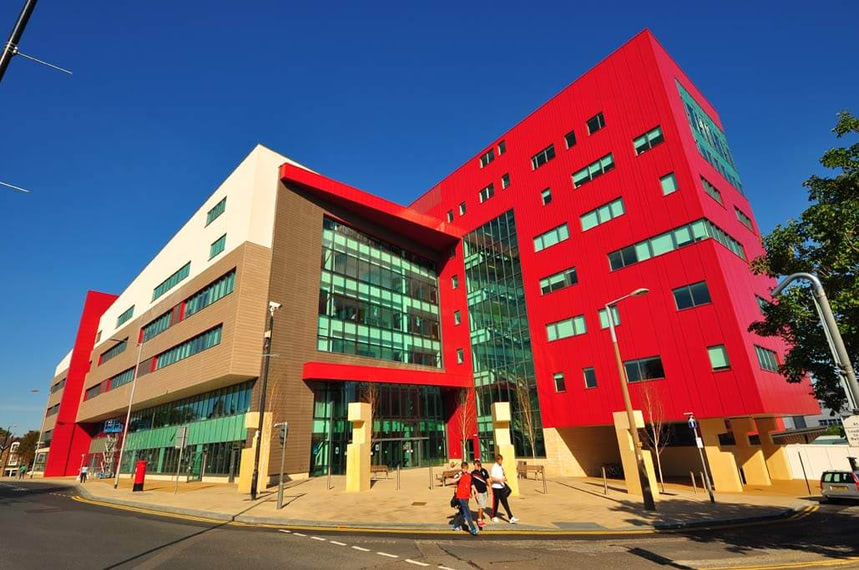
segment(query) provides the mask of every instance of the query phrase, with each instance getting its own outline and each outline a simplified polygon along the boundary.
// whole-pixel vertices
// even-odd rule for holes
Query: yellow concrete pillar
[[[258,491],[263,491],[267,487],[272,423],[272,412],[265,412],[263,419],[263,429],[259,437],[254,437],[251,447],[242,449],[240,470],[238,479],[237,492],[250,494],[256,446],[261,444],[260,452],[259,477]],[[248,412],[245,416],[245,429],[256,429],[259,421],[259,412]]]
[[[752,445],[749,440],[749,433],[754,433],[757,429],[754,419],[748,418],[731,419],[732,430],[734,434],[736,443],[736,456],[745,478],[746,484],[753,485],[772,485],[761,445]]]
[[[638,471],[638,467],[632,435],[630,431],[627,412],[613,412],[613,418],[617,440],[627,488],[629,494],[643,496],[643,492]],[[655,500],[659,498],[658,480],[656,476],[651,453],[647,450],[642,449],[642,455],[652,494]],[[644,428],[645,424],[642,412],[634,409],[633,414],[636,429]]]
[[[515,449],[512,443],[510,431],[511,411],[509,402],[495,402],[491,406],[493,425],[493,429],[495,445],[495,452],[503,457],[503,463],[505,475],[513,496],[519,496],[517,468]],[[491,467],[491,463],[494,463],[494,456],[491,461],[487,460],[487,465]]]
[[[713,484],[716,491],[721,492],[742,492],[743,490],[734,454],[730,451],[722,450],[719,443],[718,434],[726,432],[725,421],[719,417],[714,419],[698,419],[702,436],[704,448],[711,474]]]
[[[372,431],[372,410],[370,404],[362,402],[353,402],[348,404],[348,420],[353,424],[352,435],[352,443],[348,444],[347,449],[346,476],[346,492],[360,492],[369,491],[371,487],[370,458],[370,451]]]
[[[791,480],[792,476],[786,451],[784,447],[775,443],[772,438],[772,433],[780,431],[780,427],[776,418],[760,418],[755,420],[760,437],[761,443],[761,447],[771,480]]]

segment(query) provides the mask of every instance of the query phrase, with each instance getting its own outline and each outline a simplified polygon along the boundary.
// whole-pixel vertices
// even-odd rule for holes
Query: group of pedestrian
[[[498,454],[489,472],[484,468],[480,460],[476,460],[473,471],[469,471],[467,462],[463,461],[461,465],[461,471],[457,476],[457,484],[454,496],[451,500],[451,506],[457,509],[458,513],[454,517],[451,524],[455,531],[465,528],[475,536],[485,527],[484,511],[488,510],[490,488],[492,493],[491,521],[495,523],[499,522],[498,513],[498,505],[500,501],[506,512],[508,522],[514,524],[519,521],[513,515],[509,505],[508,498],[511,492],[502,463],[504,458]],[[477,503],[477,522],[473,520],[469,504],[472,495]]]

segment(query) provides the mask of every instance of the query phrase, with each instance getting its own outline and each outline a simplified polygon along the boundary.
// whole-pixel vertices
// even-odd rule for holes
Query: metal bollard
[[[400,490],[400,465],[397,465],[397,473],[396,490]]]
[[[545,471],[542,472],[543,487],[543,491],[544,495],[547,495],[547,485],[546,480]]]
[[[604,485],[604,494],[607,495],[608,493],[607,481],[605,467],[602,467],[601,470],[602,470],[602,474]]]
[[[703,472],[700,472],[701,484],[702,488],[706,489],[707,487],[707,485],[705,477]]]
[[[691,480],[692,480],[693,489],[693,493],[697,495],[697,490],[696,479],[694,473],[695,472],[690,471]]]
[[[433,490],[433,468],[431,464],[429,466],[429,490]]]

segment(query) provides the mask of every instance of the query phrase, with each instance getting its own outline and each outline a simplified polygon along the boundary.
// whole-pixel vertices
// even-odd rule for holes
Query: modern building
[[[624,300],[612,311],[634,406],[667,423],[669,445],[662,457],[666,473],[686,474],[697,462],[695,439],[685,422],[687,411],[698,417],[705,451],[720,491],[790,477],[786,459],[768,434],[784,428],[780,418],[818,412],[807,383],[790,385],[776,372],[784,345],[748,332],[774,282],[750,272],[749,261],[763,252],[758,229],[716,111],[649,32],[645,30],[483,149],[406,208],[331,179],[261,146],[251,153],[119,296],[89,293],[74,348],[55,371],[42,438],[45,476],[74,474],[85,461],[96,471],[112,471],[132,387],[136,385],[122,471],[145,458],[150,472],[238,478],[240,491],[247,489],[253,460],[263,370],[268,360],[268,387],[260,452],[263,475],[273,475],[281,462],[273,423],[289,422],[285,469],[294,478],[344,470],[349,431],[345,405],[356,400],[370,402],[374,411],[373,462],[411,467],[493,452],[490,407],[496,401],[511,401],[516,454],[544,464],[551,475],[594,475],[620,458],[611,413],[624,409],[604,305],[643,286],[649,294]],[[174,433],[189,425],[188,463],[179,467]],[[270,356],[262,354],[271,302],[281,304],[273,314]]]

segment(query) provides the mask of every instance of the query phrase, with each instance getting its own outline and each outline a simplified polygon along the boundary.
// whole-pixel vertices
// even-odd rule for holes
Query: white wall
[[[72,350],[69,351],[64,357],[58,364],[56,368],[54,373],[54,377],[58,376],[64,371],[69,368],[71,358],[72,354]]]
[[[789,461],[793,479],[803,479],[803,465],[809,481],[819,481],[823,471],[830,470],[850,470],[850,465],[846,457],[850,456],[859,458],[859,447],[851,447],[846,444],[836,445],[791,444],[784,447]],[[800,464],[800,455],[803,460]]]

